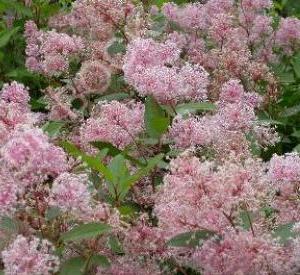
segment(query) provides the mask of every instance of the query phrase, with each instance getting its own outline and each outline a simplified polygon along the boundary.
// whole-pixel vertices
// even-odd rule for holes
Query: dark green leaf
[[[18,32],[20,28],[19,27],[15,27],[15,28],[2,31],[1,33],[0,31],[0,48],[1,48],[7,45],[12,37]]]
[[[84,270],[86,259],[83,257],[76,257],[69,259],[65,262],[62,265],[59,275],[82,275],[84,274]]]
[[[126,195],[132,186],[143,177],[147,175],[151,172],[151,170],[155,168],[159,162],[163,159],[164,155],[165,154],[160,154],[152,158],[147,161],[147,165],[143,168],[139,169],[137,172],[126,179],[127,180],[122,181],[120,188],[120,194],[121,194],[120,198],[123,199],[124,199]]]
[[[101,161],[101,160],[95,157],[90,156],[86,154],[80,150],[74,145],[66,141],[61,143],[61,146],[72,156],[76,158],[80,158],[83,160],[82,161],[86,162],[89,167],[101,173],[108,181],[113,182],[113,176],[111,172]]]
[[[87,223],[89,224],[85,224],[79,225],[73,228],[69,231],[64,233],[61,235],[61,239],[66,242],[69,241],[79,241],[83,239],[87,239],[94,238],[102,234],[104,234],[110,232],[111,228],[109,225],[100,223]]]
[[[148,96],[146,99],[145,106],[145,121],[146,131],[148,135],[152,138],[160,138],[161,135],[166,132],[168,128],[170,123],[170,119],[167,116],[165,112],[162,108],[155,100],[153,97]]]
[[[109,262],[108,258],[102,255],[93,255],[90,260],[90,266],[98,266],[105,267],[105,268],[110,266],[110,262]]]
[[[108,154],[111,156],[115,156],[119,154],[122,154],[126,159],[131,161],[135,164],[139,165],[140,166],[145,166],[145,164],[137,159],[134,158],[129,155],[124,151],[121,150],[109,143],[97,141],[93,142],[91,142],[91,146],[92,145],[98,149],[101,150],[105,148],[108,149]]]

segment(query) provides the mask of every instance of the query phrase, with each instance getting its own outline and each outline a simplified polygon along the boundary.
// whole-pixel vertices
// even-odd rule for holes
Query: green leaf
[[[124,250],[121,243],[120,242],[118,238],[114,236],[110,236],[108,240],[108,246],[112,251],[114,253],[120,255],[124,254]]]
[[[107,155],[108,154],[111,156],[115,156],[119,154],[121,154],[128,160],[129,160],[135,164],[139,165],[140,166],[145,166],[145,164],[139,160],[127,154],[126,152],[119,149],[110,143],[109,143],[97,141],[93,142],[90,142],[90,144],[100,150],[107,149],[108,149]]]
[[[148,96],[146,99],[145,106],[145,117],[144,117],[146,129],[147,134],[152,138],[160,138],[161,135],[166,132],[168,128],[170,123],[170,119],[167,116],[165,112],[162,108],[155,100],[153,97]]]
[[[283,111],[279,114],[283,117],[290,117],[296,115],[300,112],[300,104],[289,108],[287,108]]]
[[[121,186],[123,185],[123,182],[127,180],[130,175],[128,169],[126,165],[125,159],[123,155],[119,154],[120,155],[115,156],[108,166],[113,176],[113,180],[110,184],[109,182],[108,185],[109,191],[114,198],[117,199],[119,195]]]
[[[123,181],[122,182],[120,186],[120,198],[123,199],[124,199],[126,195],[132,186],[143,177],[149,174],[151,170],[155,168],[159,162],[163,159],[164,155],[165,154],[160,154],[148,160],[147,163],[146,167],[140,169],[134,174],[128,177],[129,178]]]
[[[57,137],[60,133],[60,132],[65,125],[66,123],[63,121],[49,121],[42,127],[43,131],[47,133],[49,137]]]
[[[64,233],[61,235],[61,239],[66,242],[71,241],[81,241],[79,240],[94,238],[102,234],[110,232],[111,228],[109,225],[101,223],[90,223],[86,224],[78,225],[69,231]]]
[[[300,56],[298,55],[294,57],[292,61],[292,65],[296,76],[298,77],[296,78],[300,78]]]
[[[99,158],[93,157],[86,154],[77,148],[74,144],[65,141],[61,143],[61,146],[72,156],[76,158],[80,158],[83,160],[82,161],[86,162],[89,167],[101,173],[108,181],[113,182],[113,176],[110,170],[103,164]]]
[[[107,48],[107,52],[112,56],[113,56],[120,53],[123,54],[126,52],[126,47],[123,42],[119,41],[115,41]]]
[[[206,230],[198,230],[200,231],[195,231],[187,232],[180,234],[174,237],[167,242],[168,245],[174,247],[196,247],[202,244],[203,241],[208,239],[214,236],[216,236],[216,233]]]
[[[216,105],[212,103],[208,102],[199,102],[197,103],[193,103],[181,104],[177,106],[176,107],[176,113],[184,115],[184,114],[193,113],[199,111],[212,111],[216,110]]]
[[[108,258],[102,255],[93,255],[90,260],[90,266],[98,266],[105,267],[105,268],[110,266],[110,262],[109,262]]]
[[[51,207],[47,209],[45,214],[45,218],[47,221],[51,221],[58,217],[61,213],[60,209],[57,207]]]
[[[284,244],[288,242],[290,240],[294,238],[298,235],[300,235],[293,231],[293,225],[294,227],[295,223],[286,223],[288,224],[283,224],[278,226],[272,233],[273,238],[277,239],[279,242]]]
[[[0,3],[0,12],[3,12],[7,10],[7,9],[11,9],[15,11],[21,15],[29,17],[32,17],[32,12],[30,8],[24,5],[24,4],[17,1],[7,0],[1,0]]]
[[[75,257],[70,259],[69,259],[63,263],[61,269],[59,273],[59,275],[82,275],[84,274],[84,270],[86,259],[83,257]]]
[[[293,148],[293,151],[296,152],[300,153],[300,144],[299,144]]]
[[[283,72],[278,75],[278,76],[281,83],[286,84],[294,83],[295,81],[294,73],[292,72]]]
[[[31,98],[30,103],[31,108],[33,111],[37,111],[41,109],[45,109],[47,106],[47,101],[46,103],[45,98],[41,97],[42,98],[36,99]]]
[[[4,230],[5,231],[10,233],[14,233],[18,232],[19,228],[18,222],[9,217],[5,216],[3,217],[1,217],[0,224],[0,229]]]
[[[251,228],[251,224],[253,219],[253,213],[245,210],[241,211],[240,215],[241,227],[245,229],[245,230],[249,230]]]
[[[0,48],[1,48],[7,45],[12,37],[19,31],[20,27],[15,27],[15,28],[2,31],[1,33],[0,31]]]

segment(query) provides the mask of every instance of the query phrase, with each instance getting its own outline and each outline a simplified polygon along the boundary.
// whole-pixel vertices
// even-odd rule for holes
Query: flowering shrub
[[[276,69],[287,63],[294,66],[297,76],[297,58],[300,47],[299,19],[292,17],[280,18],[271,0],[212,0],[178,4],[159,0],[152,6],[131,0],[76,0],[70,5],[65,1],[61,1],[63,8],[48,19],[48,25],[44,27],[38,16],[29,16],[24,24],[25,49],[27,74],[36,79],[39,87],[15,81],[4,82],[0,93],[0,269],[6,274],[122,274],[126,275],[145,274],[298,274],[300,270],[300,196],[300,155],[296,152],[272,153],[281,140],[275,125],[281,123],[267,118],[279,101],[281,91],[286,89]],[[25,11],[39,7],[36,1],[25,1]],[[20,17],[7,18],[7,24],[16,24]]]

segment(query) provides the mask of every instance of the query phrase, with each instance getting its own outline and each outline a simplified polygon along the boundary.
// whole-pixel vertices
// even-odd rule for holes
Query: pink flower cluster
[[[158,43],[151,39],[138,39],[129,44],[125,60],[124,69],[125,78],[129,84],[133,85],[142,96],[149,95],[153,95],[160,103],[169,104],[173,104],[187,100],[197,101],[206,99],[207,95],[208,75],[204,69],[200,66],[185,64],[181,66],[176,66],[176,62],[179,57],[180,51],[174,43],[170,42],[162,43]]]
[[[31,185],[47,179],[50,176],[54,177],[67,170],[68,169],[68,165],[65,152],[60,148],[50,143],[48,138],[39,128],[29,128],[25,127],[16,130],[11,136],[7,143],[1,147],[0,152],[1,159],[14,174],[19,179],[23,182],[24,185]]]
[[[225,234],[221,240],[212,240],[205,242],[203,246],[194,253],[193,258],[194,263],[204,270],[204,275],[212,275],[249,274],[295,274],[297,271],[297,264],[298,258],[293,256],[293,252],[279,245],[270,238],[270,236],[254,236],[249,232],[243,232],[237,233],[232,231]]]
[[[236,222],[239,208],[246,205],[251,211],[258,210],[262,191],[267,191],[268,185],[268,179],[264,172],[264,168],[261,163],[251,159],[245,160],[245,163],[235,163],[232,159],[227,161],[222,165],[217,166],[216,163],[206,161],[202,162],[197,158],[192,156],[184,155],[171,161],[170,168],[171,173],[164,177],[164,184],[162,188],[158,193],[155,205],[155,212],[159,220],[159,226],[170,236],[199,229],[206,229],[217,232],[224,232]]]
[[[38,116],[32,113],[30,109],[28,104],[30,99],[28,90],[24,85],[16,82],[12,82],[11,84],[4,84],[1,91],[0,106],[0,135],[1,139],[0,141],[0,145],[4,144],[8,139],[11,132],[21,125],[32,125],[37,122]]]
[[[300,24],[300,20],[296,18],[281,18],[279,29],[276,34],[276,39],[277,45],[283,48],[286,53],[290,54],[299,47],[300,39],[300,30],[299,32]]]
[[[86,258],[86,253],[93,256],[85,261],[85,273],[122,275],[149,274],[188,274],[190,269],[205,275],[242,274],[298,274],[300,269],[299,204],[300,172],[300,155],[295,153],[279,156],[274,154],[268,162],[253,154],[255,145],[260,149],[276,143],[277,137],[274,129],[268,123],[260,121],[256,114],[276,98],[278,85],[269,62],[277,62],[299,50],[300,44],[299,19],[284,17],[276,28],[271,14],[272,0],[210,0],[183,4],[165,3],[161,9],[154,7],[149,10],[142,5],[125,0],[75,0],[70,10],[51,19],[50,24],[55,30],[43,31],[32,21],[27,22],[25,32],[27,42],[26,65],[29,70],[42,74],[55,84],[44,89],[42,99],[48,102],[42,114],[31,110],[31,99],[29,91],[24,85],[14,82],[4,85],[0,93],[0,224],[3,217],[18,225],[12,233],[7,233],[0,225],[0,240],[1,262],[5,274],[53,274],[59,272],[59,259],[53,252],[57,248],[61,254],[62,264],[75,257]],[[153,97],[168,117],[171,125],[160,125],[160,115],[153,123],[161,135],[154,140],[145,125],[145,99],[148,95]],[[86,223],[98,223],[110,225],[109,232],[74,242],[63,242],[62,234]],[[96,164],[101,159],[113,175],[113,179],[80,158],[68,159],[66,152],[57,145],[64,140],[70,140]],[[96,141],[111,144],[123,151],[124,166],[114,166],[121,157],[116,149],[97,151],[90,143]],[[170,240],[179,234],[192,234],[192,241],[175,247]],[[290,227],[290,238],[286,242],[274,237],[282,227]],[[192,246],[199,230],[209,231],[213,237],[201,240],[198,245]],[[107,257],[107,267],[95,265],[98,258]],[[78,71],[68,70],[73,57],[78,63]],[[50,134],[52,125],[60,133]],[[163,158],[153,167],[158,155]],[[140,160],[141,155],[145,160],[145,167]],[[117,196],[110,196],[112,188]],[[211,111],[205,111],[206,106],[211,107]]]
[[[37,274],[44,275],[52,274],[58,271],[59,263],[59,258],[53,254],[54,252],[54,247],[51,243],[46,240],[41,240],[35,237],[31,238],[27,238],[19,234],[7,250],[2,251],[2,257],[5,269],[4,270],[5,274],[10,275],[20,275]]]
[[[50,76],[57,75],[67,72],[69,65],[70,56],[80,53],[84,48],[83,40],[79,37],[74,36],[72,37],[64,33],[59,33],[54,30],[46,32],[39,31],[36,25],[33,21],[27,21],[25,29],[25,35],[27,43],[26,52],[27,57],[26,61],[26,65],[29,70],[40,73]]]
[[[255,93],[246,93],[243,87],[238,80],[230,80],[223,85],[220,95],[216,114],[212,115],[207,115],[203,117],[191,117],[185,118],[181,116],[176,117],[169,132],[171,138],[179,148],[186,148],[198,145],[203,146],[211,146],[218,150],[224,151],[224,145],[230,146],[231,145],[230,150],[234,151],[238,154],[245,152],[245,147],[235,147],[234,140],[240,133],[248,133],[251,131],[257,131],[261,128],[256,128],[255,120],[256,120],[254,109],[261,103],[261,97]],[[273,138],[270,132],[270,140]],[[220,135],[223,138],[220,140]]]
[[[64,212],[74,213],[78,212],[78,213],[87,211],[89,209],[91,200],[91,195],[88,189],[88,184],[87,186],[88,178],[84,175],[75,175],[67,173],[62,173],[54,180],[50,194],[49,204],[56,207],[60,208]]]
[[[117,147],[123,149],[128,145],[134,143],[136,137],[143,131],[144,123],[144,104],[132,102],[125,103],[121,103],[117,101],[112,101],[105,103],[99,103],[99,111],[95,110],[94,115],[86,121],[86,123],[82,126],[80,135],[82,144],[87,144],[93,141],[102,141],[111,143]]]
[[[82,66],[75,79],[76,92],[85,94],[92,93],[101,93],[106,91],[110,83],[111,73],[109,69],[99,61],[86,61]]]
[[[294,153],[290,153],[283,156],[273,155],[272,159],[270,160],[269,175],[272,181],[281,183],[288,182],[300,182],[300,158],[298,154]]]

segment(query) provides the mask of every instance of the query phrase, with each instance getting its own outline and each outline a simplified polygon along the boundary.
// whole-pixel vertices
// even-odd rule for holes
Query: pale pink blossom
[[[102,141],[111,143],[120,148],[124,148],[128,145],[134,142],[136,137],[144,130],[144,105],[138,102],[121,103],[117,101],[110,101],[112,102],[99,104],[99,112],[95,112],[95,115],[88,119],[81,129],[81,141],[83,145],[93,141]]]
[[[54,252],[54,247],[49,241],[45,240],[41,240],[35,237],[27,238],[19,234],[14,241],[7,249],[2,252],[2,258],[4,265],[4,270],[5,274],[10,275],[25,275],[32,274],[43,275],[52,274],[58,271],[59,265],[59,258],[53,254]]]
[[[56,207],[60,208],[63,212],[69,212],[74,214],[87,211],[89,209],[91,202],[91,195],[88,189],[88,179],[86,175],[78,175],[67,173],[62,173],[54,180],[50,194],[49,204]]]
[[[46,179],[50,176],[55,176],[67,170],[68,166],[67,162],[66,155],[62,149],[50,143],[48,138],[39,128],[32,128],[24,127],[16,130],[8,141],[0,150],[0,154],[2,159],[13,172],[17,178],[23,181],[25,185],[33,184]]]

